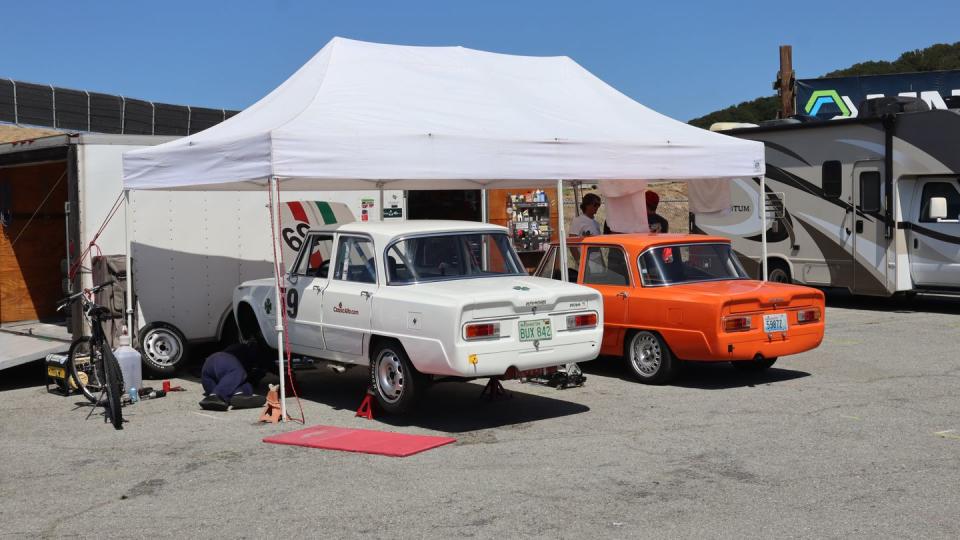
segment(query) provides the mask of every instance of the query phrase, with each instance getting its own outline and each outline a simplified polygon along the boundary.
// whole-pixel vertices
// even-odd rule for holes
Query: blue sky
[[[0,8],[3,50],[0,54],[0,77],[115,94],[175,104],[244,109],[280,83],[334,36],[411,45],[458,45],[505,53],[570,57],[629,96],[669,116],[685,121],[731,104],[769,94],[778,66],[778,44],[794,46],[794,62],[799,78],[813,77],[864,60],[893,60],[903,51],[960,40],[960,1],[887,2],[853,3],[765,2],[516,1],[313,1],[275,0],[216,2],[199,0],[148,2],[8,0]]]

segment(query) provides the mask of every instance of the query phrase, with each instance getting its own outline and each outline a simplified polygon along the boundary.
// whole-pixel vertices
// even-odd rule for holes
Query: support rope
[[[283,247],[279,249],[280,258],[274,262],[275,267],[276,285],[280,294],[282,305],[276,307],[281,310],[281,317],[286,361],[287,373],[280,376],[287,376],[301,415],[299,419],[290,417],[294,421],[305,424],[305,417],[301,401],[297,392],[293,377],[291,360],[292,356],[289,338],[287,312],[285,303],[286,299],[281,271]],[[274,246],[279,246],[276,231],[283,226],[279,211],[275,217],[273,210],[274,206],[273,191],[268,185],[270,218],[271,224],[271,235]],[[277,183],[277,205],[279,210],[279,183]]]

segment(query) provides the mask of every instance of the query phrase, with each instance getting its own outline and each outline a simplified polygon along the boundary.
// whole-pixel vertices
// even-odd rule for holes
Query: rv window
[[[881,176],[879,171],[865,171],[860,174],[859,181],[859,207],[862,212],[871,213],[875,213],[881,211]]]
[[[822,165],[822,173],[821,180],[823,193],[826,198],[839,198],[842,194],[841,161],[825,161]]]
[[[960,216],[960,194],[952,183],[945,182],[927,182],[923,187],[921,202],[922,200],[920,219],[921,222],[934,222],[943,221],[929,217],[930,203],[931,199],[935,197],[944,197],[947,201],[947,220],[956,221]]]

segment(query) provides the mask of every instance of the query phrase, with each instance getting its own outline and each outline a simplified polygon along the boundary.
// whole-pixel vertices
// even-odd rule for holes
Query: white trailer
[[[156,374],[170,374],[185,362],[188,342],[219,340],[235,329],[231,313],[232,291],[238,283],[272,273],[272,258],[267,191],[208,194],[204,192],[130,192],[129,208],[121,208],[97,236],[122,192],[122,153],[168,141],[174,137],[87,134],[46,137],[24,143],[0,144],[0,167],[35,167],[39,174],[42,164],[62,163],[66,171],[64,186],[69,211],[59,229],[66,238],[65,252],[54,265],[69,267],[94,238],[96,245],[90,254],[125,255],[129,231],[135,312],[134,338],[143,353],[145,367]],[[404,196],[402,191],[384,191],[382,200],[379,191],[348,191],[322,194],[323,199],[347,207],[357,220],[380,220],[380,206],[385,204],[392,219],[404,219]],[[294,254],[307,227],[298,227],[280,215],[286,229],[285,242]],[[73,280],[63,286],[75,290],[93,286],[89,257]],[[281,192],[281,202],[313,200],[318,194],[309,192]],[[42,303],[49,304],[66,293],[58,286],[56,291],[48,291]],[[75,316],[70,333],[77,334],[83,331]],[[52,306],[42,305],[39,311],[50,315]],[[343,211],[337,210],[337,219],[342,220]],[[325,224],[310,221],[311,226]]]

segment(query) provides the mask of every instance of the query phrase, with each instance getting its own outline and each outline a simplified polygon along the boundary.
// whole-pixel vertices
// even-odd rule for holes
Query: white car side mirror
[[[929,213],[928,218],[932,220],[941,219],[947,219],[947,202],[945,197],[932,197],[930,200]]]

